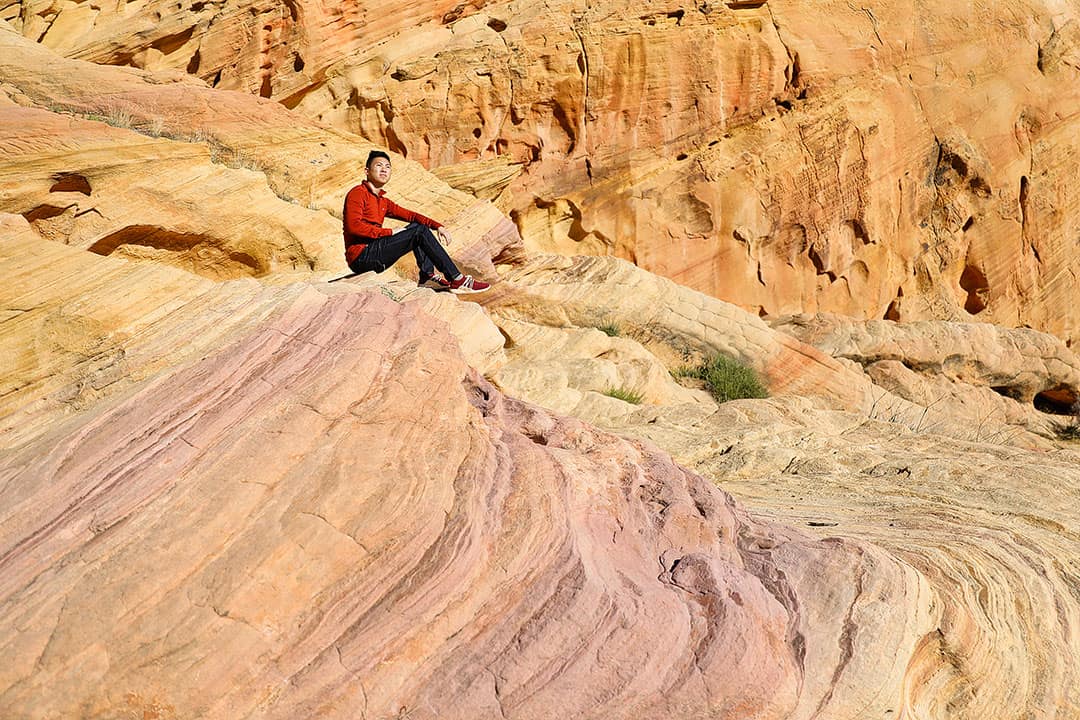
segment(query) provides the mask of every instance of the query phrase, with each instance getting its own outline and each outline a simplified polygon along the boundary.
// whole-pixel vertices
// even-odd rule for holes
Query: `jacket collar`
[[[365,180],[362,184],[367,190],[368,192],[372,194],[376,197],[380,198],[386,194],[385,189],[381,189],[375,190],[369,181]]]

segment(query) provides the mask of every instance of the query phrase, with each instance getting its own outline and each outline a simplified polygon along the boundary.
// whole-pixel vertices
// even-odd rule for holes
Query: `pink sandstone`
[[[863,648],[898,662],[873,674],[898,692],[906,660],[933,618],[918,573],[871,548],[840,540],[817,541],[749,517],[730,498],[646,444],[626,441],[502,396],[466,366],[443,329],[428,318],[375,293],[336,295],[298,294],[275,316],[193,363],[170,369],[6,452],[0,468],[0,599],[5,667],[0,677],[0,703],[8,717],[110,717],[134,711],[164,717],[461,717],[787,717],[798,704],[825,707],[844,692],[803,679],[842,671]],[[865,594],[849,580],[870,574],[876,589]],[[844,629],[854,622],[876,630],[857,639]]]

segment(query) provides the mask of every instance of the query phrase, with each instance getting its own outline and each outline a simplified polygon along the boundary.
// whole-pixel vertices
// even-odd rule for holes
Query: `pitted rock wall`
[[[531,247],[566,253],[614,254],[712,295],[769,314],[827,311],[865,318],[968,320],[1033,327],[1072,341],[1077,334],[1074,238],[1079,230],[1076,191],[1080,18],[1072,5],[1050,2],[933,4],[815,2],[770,1],[761,3],[533,3],[513,2],[352,4],[348,12],[317,3],[129,4],[121,12],[78,2],[59,8],[21,2],[0,10],[24,35],[72,56],[99,62],[186,71],[215,86],[261,95],[420,161],[462,187],[481,188],[509,212]]]

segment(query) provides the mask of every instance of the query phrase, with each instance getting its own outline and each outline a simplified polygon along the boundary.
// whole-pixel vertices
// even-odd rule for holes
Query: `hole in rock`
[[[826,263],[824,258],[815,245],[811,245],[808,249],[808,255],[818,275],[823,275],[827,274],[831,276],[833,274],[826,269]]]
[[[894,299],[889,305],[884,314],[882,319],[900,323],[901,318],[900,314],[898,301]]]
[[[463,16],[466,8],[465,4],[459,4],[450,11],[444,14],[442,18],[442,24],[449,24],[455,22]]]
[[[962,231],[967,232],[974,224],[974,217],[969,216],[962,227]]]
[[[264,76],[260,90],[260,97],[266,98],[270,98],[272,94],[271,78],[269,72]]]
[[[989,291],[988,281],[984,273],[977,266],[969,264],[965,268],[960,279],[961,288],[968,294],[963,308],[970,314],[975,315],[986,309],[986,303],[982,297]]]
[[[1037,394],[1034,399],[1034,408],[1040,412],[1057,415],[1076,415],[1080,408],[1077,404],[1079,398],[1076,392],[1067,388],[1054,388],[1056,389],[1045,390]]]
[[[189,61],[186,67],[186,72],[190,74],[197,74],[201,61],[200,51],[196,50]]]
[[[687,159],[688,156],[687,153],[679,153],[675,158],[679,161]]]
[[[497,32],[503,32],[507,27],[507,23],[499,19],[491,18],[487,24],[488,27]]]
[[[303,70],[305,66],[305,63],[302,57],[298,54],[294,55],[293,68],[294,72],[299,72]]]
[[[969,182],[969,187],[974,194],[979,197],[985,199],[991,197],[992,193],[992,190],[988,183],[981,177],[975,176]]]
[[[944,146],[939,146],[937,163],[934,172],[934,182],[936,186],[952,185],[960,178],[966,178],[969,170],[967,162],[961,157]]]
[[[89,182],[84,176],[73,173],[63,173],[53,176],[54,183],[50,188],[49,192],[78,192],[87,196],[91,196],[91,187]]]
[[[21,214],[30,223],[34,223],[41,220],[47,220],[61,215],[69,208],[50,205],[42,205]]]
[[[957,172],[960,176],[966,176],[968,172],[968,166],[965,160],[958,155],[945,151],[945,157],[950,167]]]
[[[218,239],[198,233],[179,233],[154,226],[133,225],[114,232],[97,241],[87,249],[99,255],[110,255],[123,246],[139,246],[164,251],[170,254],[175,264],[198,274],[215,280],[242,277],[259,276],[265,272],[259,260],[247,253],[222,247]]]
[[[524,434],[531,441],[536,444],[543,446],[548,446],[548,439],[543,432],[535,430],[526,430]]]
[[[871,244],[871,240],[868,235],[861,221],[857,219],[846,221],[845,225],[851,230],[853,237],[865,245]]]
[[[478,127],[474,129],[472,133],[474,137],[475,138],[479,139],[481,137],[482,133],[482,129]]]
[[[1020,390],[1011,386],[992,386],[991,390],[1001,396],[1016,400],[1021,400],[1021,395]]]
[[[890,303],[884,315],[884,319],[898,322],[901,320],[900,309],[901,302],[904,295],[902,287],[898,287],[895,299]]]
[[[188,42],[193,35],[196,26],[192,26],[184,31],[161,38],[151,44],[151,47],[159,51],[164,55],[170,55]]]

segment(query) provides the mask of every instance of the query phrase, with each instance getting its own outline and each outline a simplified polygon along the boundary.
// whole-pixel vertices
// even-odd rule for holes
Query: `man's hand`
[[[439,227],[437,230],[439,241],[445,246],[449,245],[452,239],[448,231],[443,227]]]

